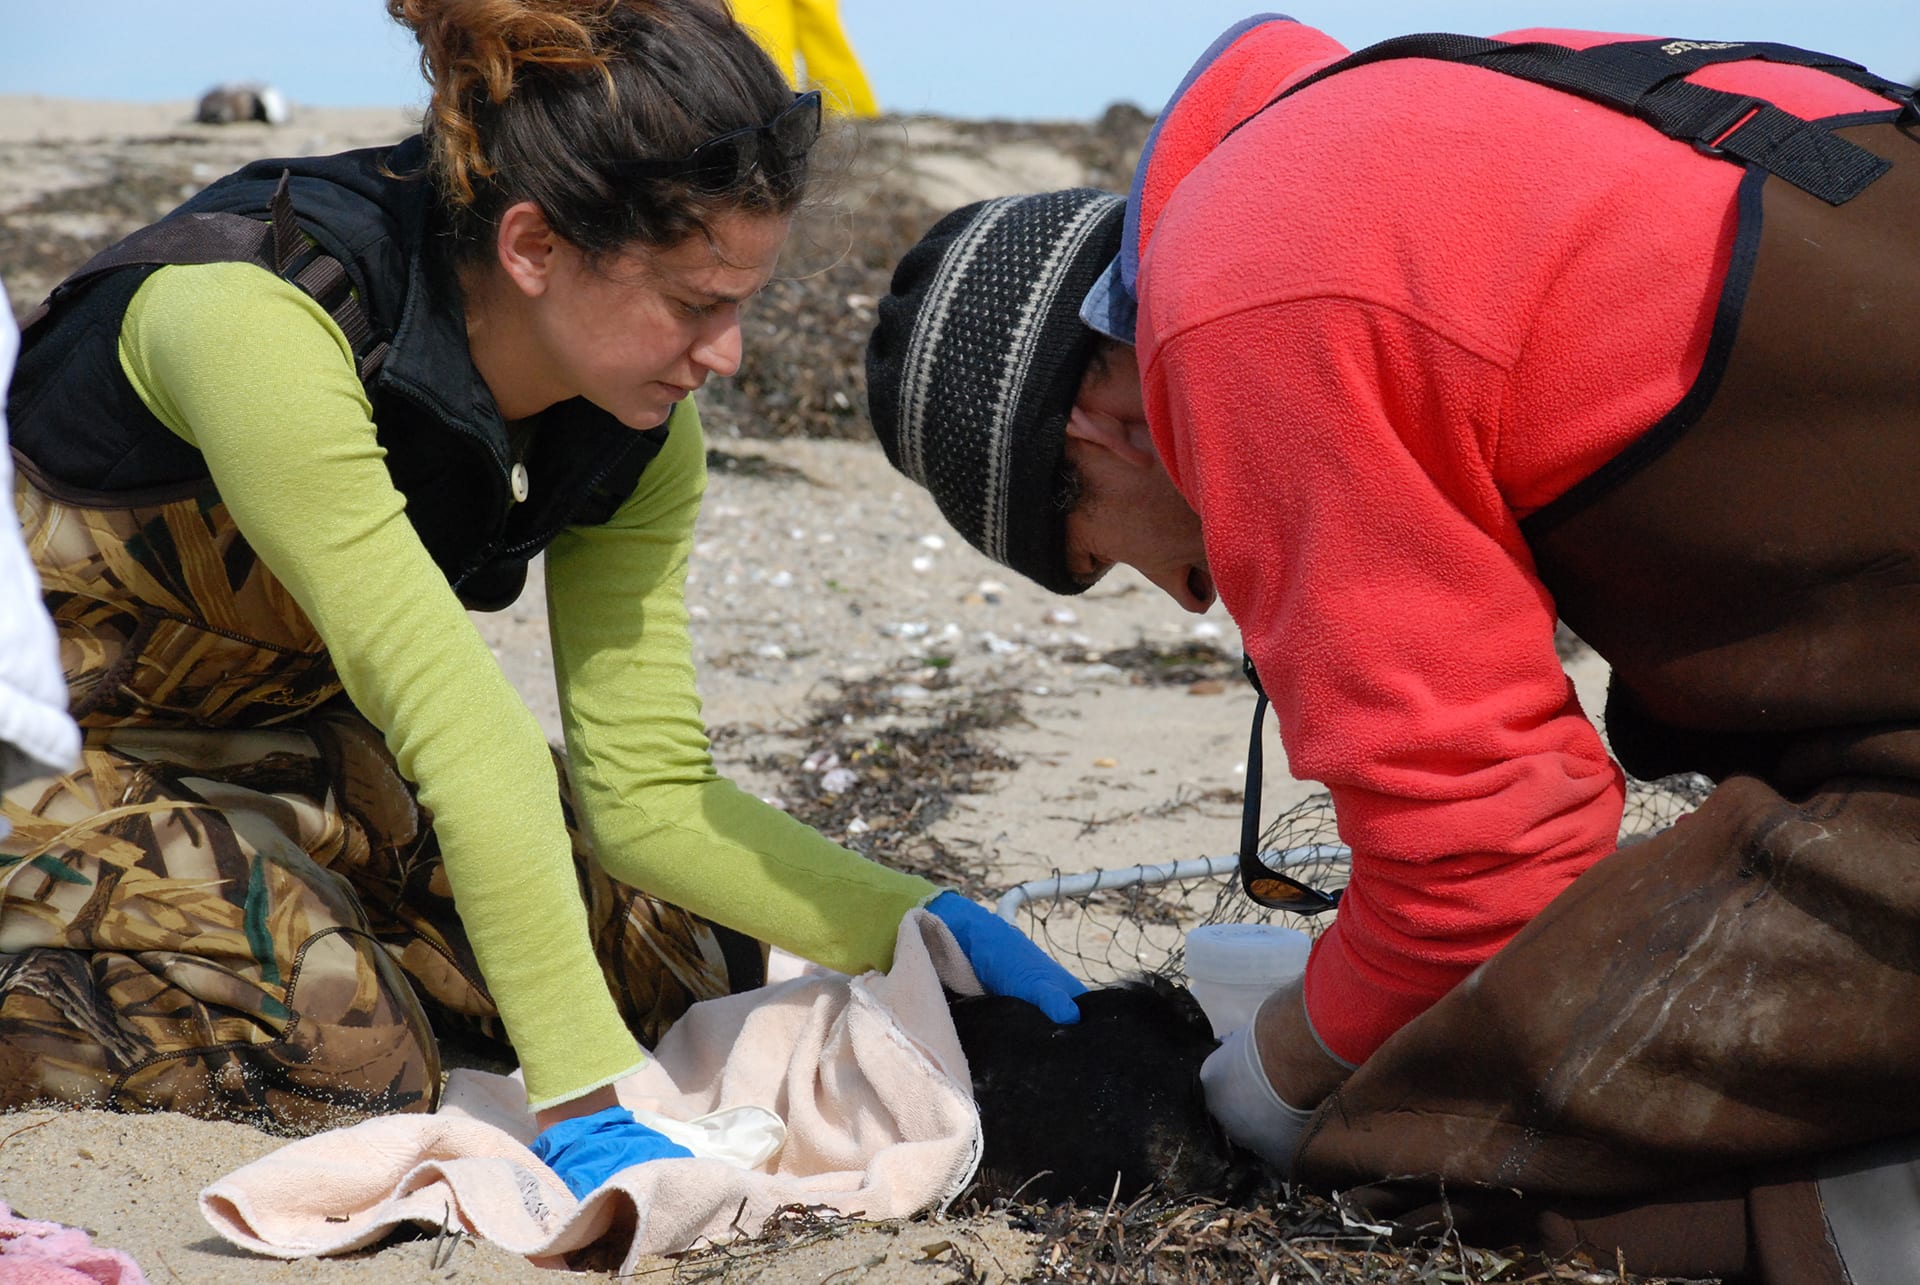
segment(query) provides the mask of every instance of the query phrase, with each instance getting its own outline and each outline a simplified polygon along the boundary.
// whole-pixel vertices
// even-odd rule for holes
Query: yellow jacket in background
[[[749,28],[795,84],[800,84],[795,57],[804,68],[805,81],[822,91],[829,108],[850,116],[875,116],[879,111],[872,89],[840,22],[836,0],[732,0],[736,19]]]

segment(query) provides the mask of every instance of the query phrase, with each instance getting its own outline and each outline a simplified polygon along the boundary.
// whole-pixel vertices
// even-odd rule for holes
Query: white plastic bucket
[[[1210,1019],[1216,1037],[1222,1038],[1250,1022],[1262,1001],[1275,990],[1297,979],[1304,971],[1312,939],[1302,931],[1277,924],[1231,923],[1201,926],[1188,932],[1185,938],[1185,968],[1190,989]]]

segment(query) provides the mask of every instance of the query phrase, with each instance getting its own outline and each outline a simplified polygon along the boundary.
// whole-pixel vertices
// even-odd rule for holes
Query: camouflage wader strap
[[[1879,77],[1852,61],[1771,42],[1706,42],[1666,38],[1612,43],[1579,50],[1544,42],[1514,44],[1438,32],[1394,38],[1363,49],[1288,87],[1230,130],[1229,136],[1283,99],[1342,71],[1390,59],[1419,58],[1481,67],[1589,99],[1637,117],[1670,138],[1690,143],[1705,154],[1757,167],[1835,206],[1852,199],[1888,170],[1890,164],[1862,146],[1836,136],[1831,124],[1801,119],[1762,99],[1694,84],[1684,78],[1708,65],[1755,59],[1819,70],[1891,100],[1910,119],[1917,114],[1914,88]]]
[[[269,204],[271,223],[229,212],[192,213],[169,218],[139,230],[97,254],[57,285],[21,326],[24,343],[66,295],[100,275],[125,267],[247,262],[268,269],[311,296],[339,326],[354,353],[358,376],[364,383],[372,379],[385,360],[389,345],[379,337],[341,262],[323,252],[300,231],[290,195],[290,173],[284,171]]]

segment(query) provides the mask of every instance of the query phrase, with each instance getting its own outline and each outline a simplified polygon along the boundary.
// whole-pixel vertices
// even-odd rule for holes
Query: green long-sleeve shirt
[[[119,360],[143,403],[176,434],[199,449],[235,522],[321,632],[350,698],[378,728],[434,819],[457,909],[523,1066],[536,1110],[611,1082],[639,1065],[642,1054],[616,1012],[592,953],[545,739],[404,516],[345,337],[312,298],[253,264],[163,267],[142,284],[123,320]],[[554,661],[574,788],[598,857],[614,877],[726,925],[842,971],[888,966],[899,918],[937,892],[929,882],[873,864],[739,790],[714,771],[696,692],[683,591],[693,529],[705,485],[704,443],[690,402],[675,411],[666,445],[609,523],[566,530],[547,550],[547,589]]]

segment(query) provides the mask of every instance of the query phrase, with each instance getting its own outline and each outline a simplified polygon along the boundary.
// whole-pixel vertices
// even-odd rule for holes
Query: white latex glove
[[[1259,1156],[1284,1179],[1290,1178],[1294,1153],[1313,1112],[1293,1107],[1280,1098],[1263,1067],[1251,1022],[1230,1034],[1203,1064],[1200,1075],[1208,1108],[1232,1141]]]

